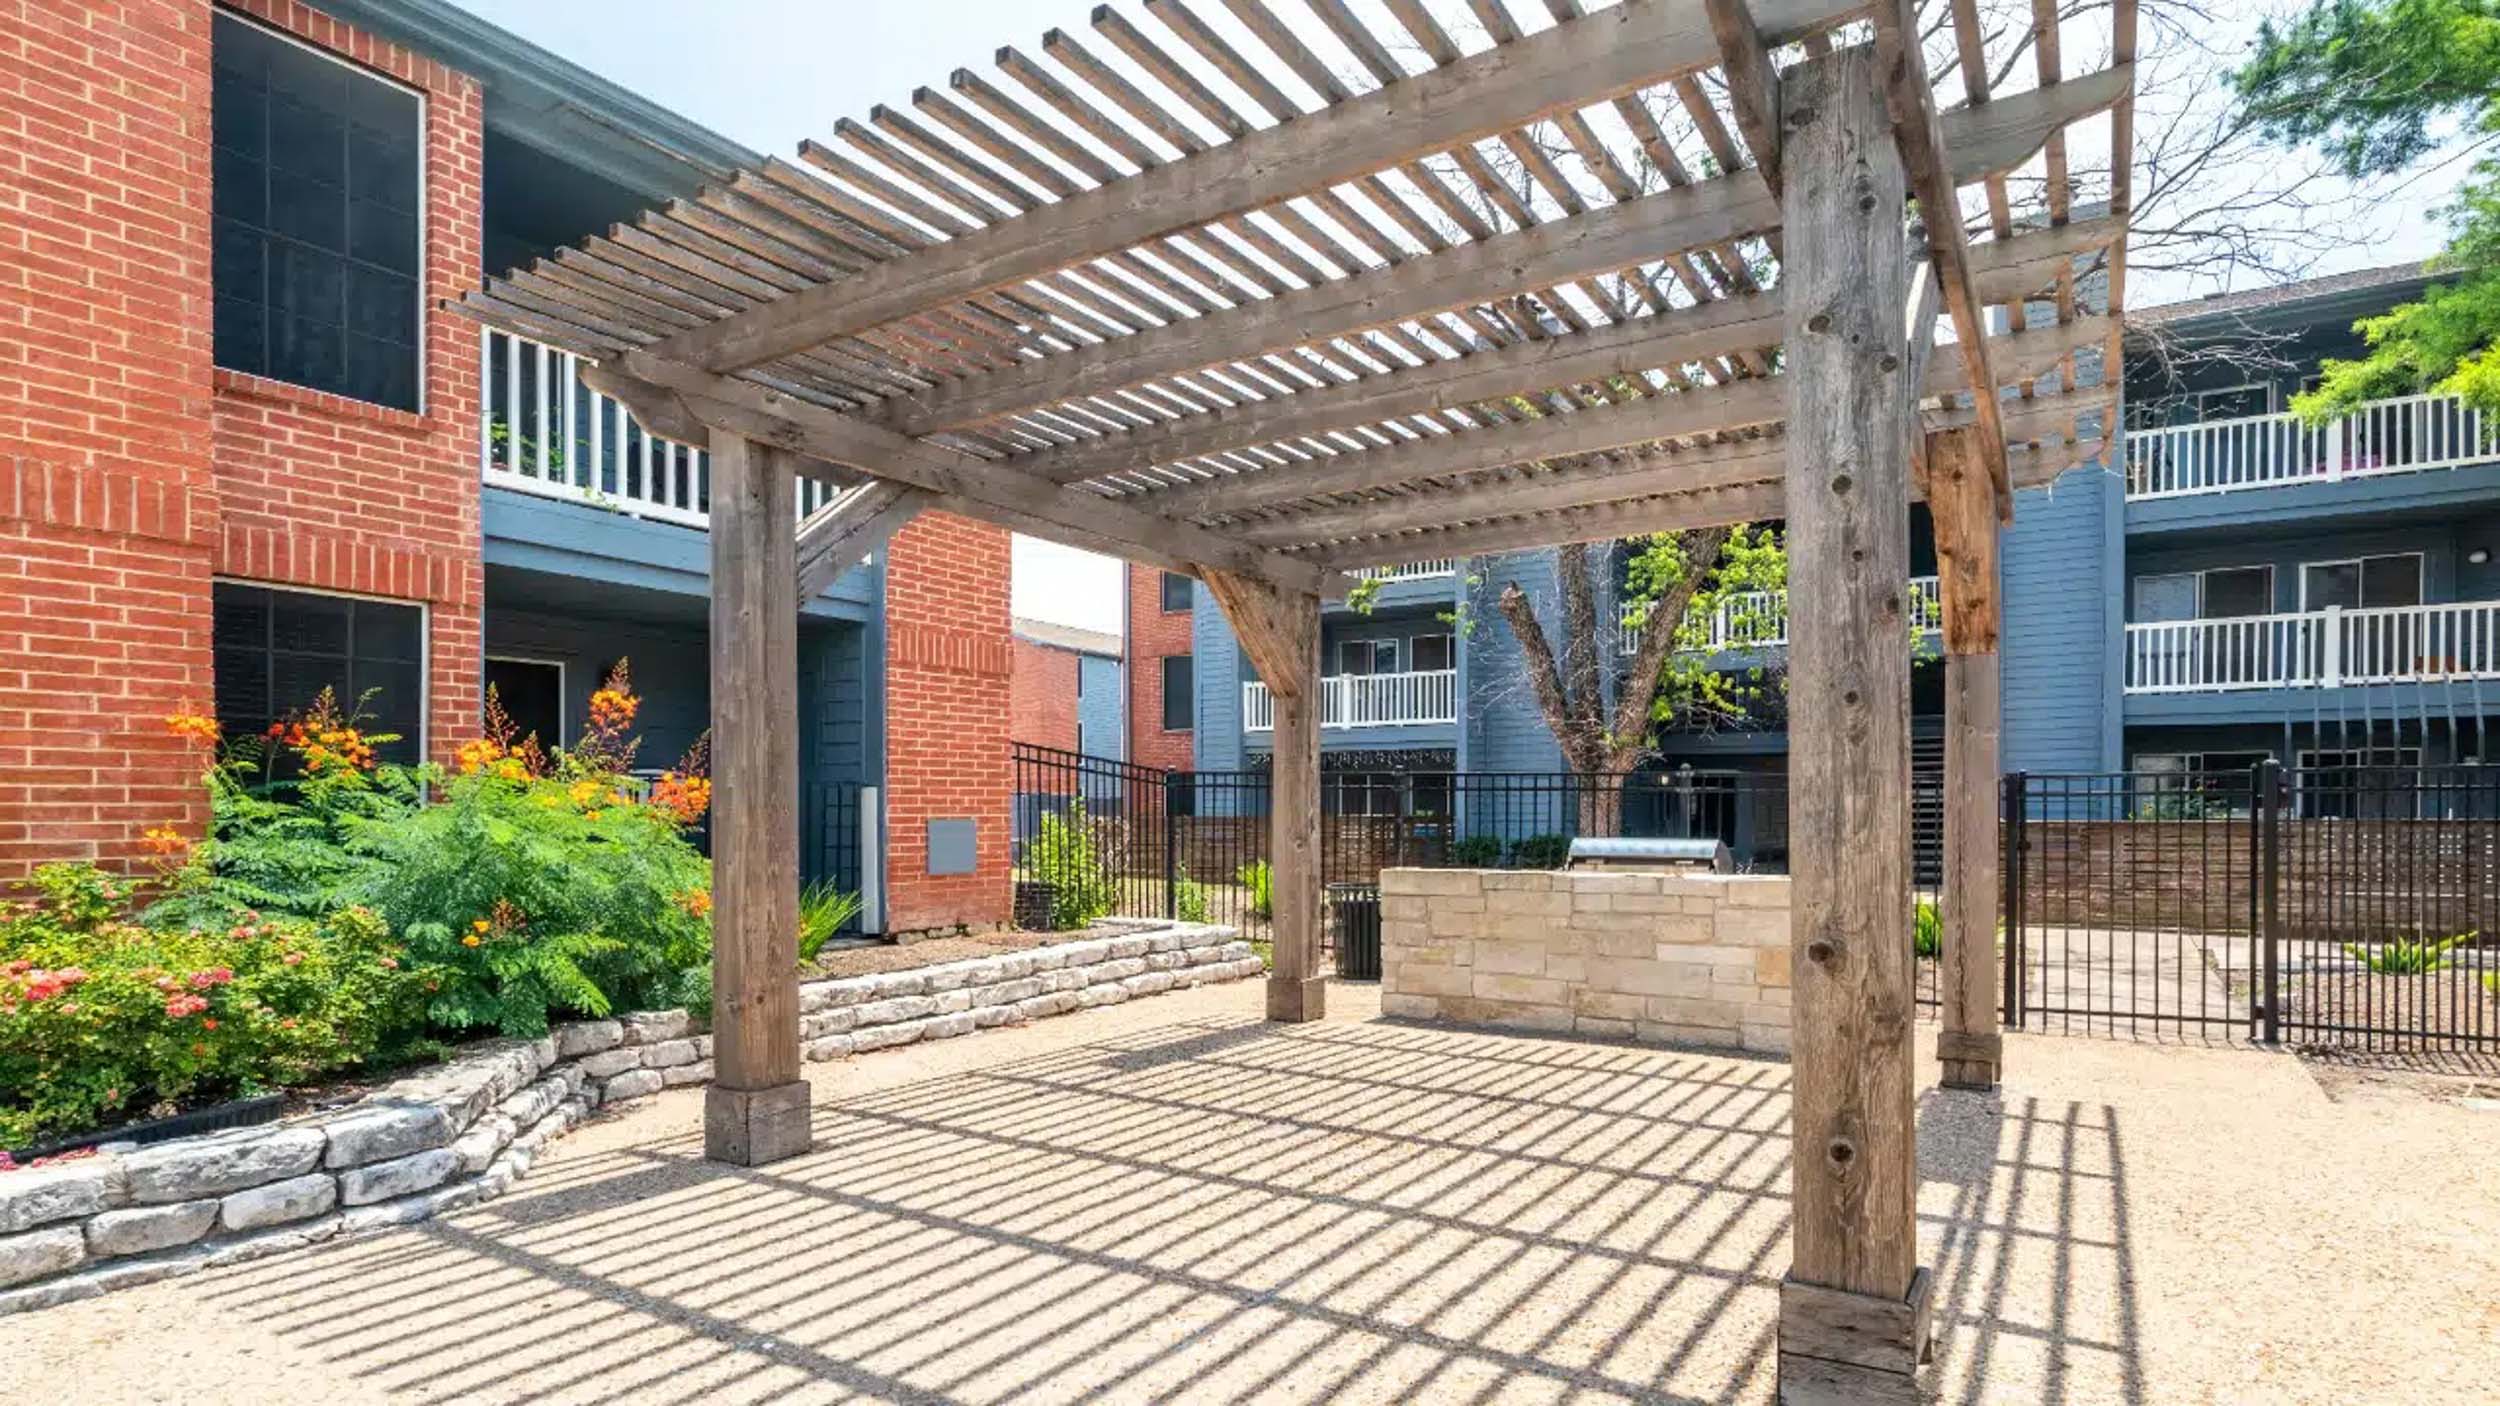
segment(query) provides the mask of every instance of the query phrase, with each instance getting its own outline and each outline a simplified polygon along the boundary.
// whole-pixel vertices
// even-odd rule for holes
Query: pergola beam
[[[1973,387],[1999,384],[1989,369],[1989,347],[1980,298],[1973,278],[1954,171],[1936,113],[1917,24],[1916,0],[1881,0],[1874,8],[1875,44],[1894,139],[1921,212],[1942,301],[1955,329],[1957,347]],[[1994,396],[1974,396],[1976,436],[1974,450],[1998,487],[2000,516],[2010,521],[2013,495],[2005,464],[2006,436]]]
[[[1124,553],[1196,575],[1204,567],[1220,568],[1314,594],[1344,586],[1301,562],[1106,500],[1099,495],[1049,485],[1008,466],[910,438],[743,380],[708,373],[642,352],[628,352],[621,360],[624,374],[674,393],[699,419],[808,457],[922,490],[966,506],[975,516],[1080,546],[1116,543]]]
[[[1285,465],[1137,495],[1132,501],[1166,516],[1195,518],[1284,505],[1325,495],[1369,491],[1554,459],[1776,424],[1785,413],[1785,396],[1778,379],[1764,378],[1684,392],[1652,394],[1625,405],[1551,414],[1471,431],[1421,438],[1386,448],[1345,452],[1308,463]],[[2011,382],[2043,374],[2078,349],[2096,344],[2107,335],[2103,319],[2091,318],[1999,338],[1998,373]],[[1923,394],[1948,396],[1969,389],[1964,366],[1936,366],[1923,381]],[[1476,515],[1463,496],[1442,506],[1461,517]],[[1248,534],[1251,541],[1286,541],[1263,528]],[[1612,471],[1592,465],[1591,477],[1606,478]],[[1299,520],[1279,519],[1278,529]]]
[[[796,549],[797,599],[804,605],[883,545],[909,520],[938,501],[935,494],[887,480],[872,480],[853,489],[800,525]]]
[[[891,401],[877,413],[882,423],[903,434],[920,435],[981,424],[1014,414],[1161,378],[1230,364],[1324,338],[1349,335],[1491,298],[1521,295],[1772,228],[1777,210],[1757,176],[1747,171],[1708,184],[1663,192],[1572,218],[1510,231],[1443,251],[1241,305],[1220,316],[1185,319],[988,374],[946,382],[920,395]]]
[[[1759,172],[1774,197],[1781,191],[1779,128],[1779,78],[1770,58],[1770,51],[1745,0],[1705,0],[1710,21],[1720,52],[1730,103]]]
[[[718,372],[746,369],[939,306],[993,292],[1158,238],[1252,212],[1396,166],[1408,158],[1499,135],[1565,108],[1595,104],[1715,62],[1719,53],[1700,0],[1657,0],[1590,14],[1202,152],[1063,199],[1026,214],[673,337],[658,349],[660,356]],[[1769,37],[1791,39],[1849,17],[1861,0],[1768,0]]]

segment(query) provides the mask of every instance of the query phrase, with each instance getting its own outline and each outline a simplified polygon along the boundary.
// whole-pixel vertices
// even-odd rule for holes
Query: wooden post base
[[[1839,1290],[1786,1277],[1781,1283],[1777,1399],[1781,1406],[1903,1406],[1925,1400],[1916,1374],[1932,1353],[1931,1322],[1932,1274],[1921,1266],[1903,1299],[1891,1299]]]
[[[1937,1053],[1942,1068],[1940,1083],[1943,1087],[1984,1092],[1994,1090],[1999,1086],[2002,1068],[2002,1038],[1996,1034],[1978,1035],[1944,1030],[1937,1036]]]
[[[1297,979],[1282,973],[1270,973],[1266,985],[1266,1012],[1268,1021],[1287,1023],[1303,1023],[1322,1019],[1325,1012],[1326,977],[1316,977]]]
[[[812,1147],[810,1084],[800,1080],[766,1089],[740,1090],[713,1085],[706,1092],[705,1119],[705,1150],[707,1159],[740,1166],[760,1166],[805,1153]]]

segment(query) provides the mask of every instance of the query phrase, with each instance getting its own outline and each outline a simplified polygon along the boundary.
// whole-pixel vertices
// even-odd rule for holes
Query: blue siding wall
[[[1196,711],[1193,747],[1198,770],[1225,771],[1241,768],[1243,753],[1240,708],[1241,684],[1245,670],[1239,647],[1221,611],[1207,591],[1197,591],[1193,608],[1193,659]]]
[[[802,767],[807,777],[818,782],[861,784],[871,781],[869,733],[869,694],[865,645],[867,632],[859,626],[802,627],[799,640],[802,714],[806,721],[802,741]]]
[[[2116,764],[2118,682],[2112,672],[2118,661],[2109,634],[2115,613],[2123,489],[2119,479],[2095,464],[2071,471],[2050,485],[2018,493],[2014,524],[2003,540],[2002,565],[2003,766],[2009,771],[2097,771]]]
[[[1121,662],[1116,659],[1091,654],[1078,656],[1078,747],[1086,755],[1117,760],[1125,760],[1124,693]]]

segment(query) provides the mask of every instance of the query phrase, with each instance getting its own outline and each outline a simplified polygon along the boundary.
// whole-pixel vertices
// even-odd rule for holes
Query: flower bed
[[[384,1087],[345,1108],[281,1124],[179,1139],[0,1175],[0,1313],[22,1311],[426,1218],[500,1194],[526,1173],[546,1143],[592,1111],[711,1079],[711,1041],[682,1009],[559,1024],[538,1039],[498,1039],[462,1047],[446,1064]],[[807,1058],[828,1060],[1261,973],[1262,963],[1229,927],[1169,924],[919,969],[801,984],[801,1026]]]
[[[558,1019],[626,1008],[709,1005],[709,864],[686,835],[709,803],[700,747],[643,796],[628,775],[637,745],[629,734],[638,706],[621,665],[596,695],[582,745],[552,755],[513,733],[490,694],[486,734],[460,747],[454,767],[388,765],[377,758],[393,738],[368,736],[328,693],[265,736],[221,743],[215,721],[186,711],[167,720],[172,733],[212,750],[203,772],[214,819],[202,840],[160,827],[146,832],[158,869],[135,879],[69,863],[39,869],[27,899],[0,904],[0,1148],[21,1147],[355,1070],[390,1067],[439,1054],[441,1042],[487,1031],[528,1040]]]

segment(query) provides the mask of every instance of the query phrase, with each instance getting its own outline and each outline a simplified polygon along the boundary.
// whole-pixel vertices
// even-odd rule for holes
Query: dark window
[[[418,409],[421,134],[420,102],[416,94],[231,15],[215,16],[213,108],[214,352],[217,365],[400,409]]]
[[[1190,730],[1194,725],[1194,670],[1193,655],[1168,655],[1161,660],[1162,678],[1162,728],[1168,731]]]
[[[260,736],[275,722],[310,708],[323,688],[332,690],[343,713],[361,714],[360,726],[370,735],[392,734],[398,739],[376,748],[383,760],[413,764],[420,756],[425,647],[422,610],[418,606],[219,583],[212,594],[217,717],[228,737]]]
[[[2207,570],[2203,579],[2203,613],[2206,618],[2237,618],[2270,614],[2274,611],[2272,567],[2261,566]]]
[[[1163,572],[1161,579],[1161,607],[1166,612],[1186,611],[1192,608],[1194,597],[1192,579],[1179,573]]]
[[[489,658],[485,665],[485,677],[507,719],[514,725],[516,739],[535,737],[545,750],[563,745],[563,667],[557,663]]]
[[[1447,634],[1416,636],[1410,640],[1413,669],[1417,671],[1446,671],[1453,668],[1453,637]]]

